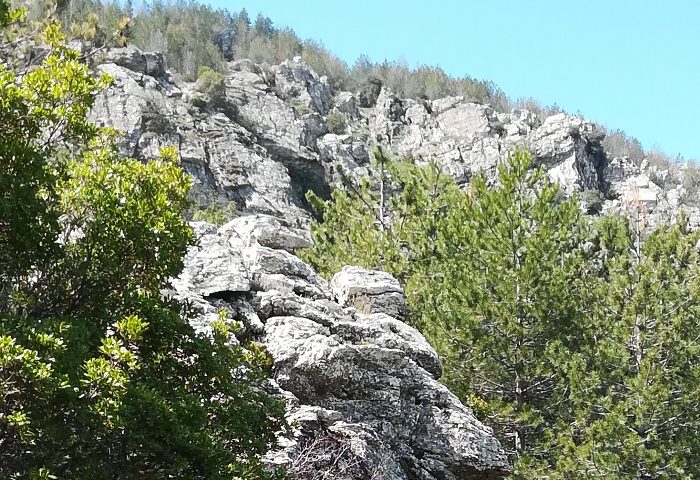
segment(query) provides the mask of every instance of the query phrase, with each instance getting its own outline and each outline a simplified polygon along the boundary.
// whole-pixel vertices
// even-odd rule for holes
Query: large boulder
[[[328,284],[290,252],[306,241],[294,226],[262,214],[238,218],[219,228],[195,223],[200,242],[188,252],[182,275],[173,282],[176,297],[186,301],[200,314],[191,321],[204,332],[219,310],[229,311],[246,326],[242,334],[259,338],[274,360],[274,382],[268,387],[288,404],[288,420],[295,425],[294,436],[281,438],[281,450],[269,453],[268,462],[286,466],[301,455],[311,459],[314,468],[322,468],[324,449],[336,448],[336,455],[347,455],[353,466],[347,479],[429,480],[488,479],[503,478],[508,472],[507,459],[490,429],[479,422],[438,379],[443,370],[436,352],[419,332],[401,321],[406,312],[404,293],[395,278],[386,273],[347,266]],[[273,229],[280,231],[279,239],[273,239]]]
[[[371,270],[353,266],[346,266],[334,276],[331,282],[331,288],[336,301],[344,307],[352,307],[363,313],[383,313],[398,319],[405,320],[407,313],[407,307],[403,290],[396,279],[386,272]]]

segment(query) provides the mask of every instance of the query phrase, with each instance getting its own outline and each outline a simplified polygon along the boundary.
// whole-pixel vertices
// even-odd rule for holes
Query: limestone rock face
[[[192,305],[199,313],[193,323],[204,332],[219,310],[225,310],[245,324],[245,334],[258,336],[274,360],[274,378],[278,395],[288,401],[288,418],[297,424],[294,438],[283,439],[283,449],[270,455],[269,462],[283,465],[306,441],[321,431],[330,432],[345,439],[354,455],[361,459],[354,478],[410,479],[433,480],[481,479],[502,478],[508,471],[506,458],[491,430],[479,422],[465,405],[437,381],[443,369],[436,353],[419,332],[392,315],[405,313],[405,298],[397,281],[386,273],[351,267],[344,268],[329,285],[308,266],[291,253],[306,241],[300,231],[283,221],[262,214],[239,217],[218,229],[202,223],[194,224],[199,237],[198,245],[189,251],[182,275],[173,282],[176,296]],[[362,298],[376,300],[365,310],[343,306]],[[272,227],[280,231],[279,239],[270,242]]]
[[[303,228],[310,218],[305,195],[309,189],[325,199],[342,178],[360,179],[371,171],[370,153],[375,145],[421,164],[433,159],[462,185],[479,171],[495,182],[498,164],[516,147],[527,147],[565,194],[599,192],[601,207],[595,211],[622,210],[630,190],[644,202],[652,223],[675,217],[687,196],[680,184],[663,187],[678,171],[659,171],[621,159],[607,157],[601,145],[603,133],[592,123],[579,116],[561,113],[542,119],[524,108],[498,113],[489,106],[470,103],[460,96],[431,100],[402,99],[375,81],[358,93],[332,91],[327,78],[318,75],[297,57],[274,66],[258,65],[246,59],[226,64],[223,72],[226,94],[226,106],[199,105],[193,83],[174,84],[161,54],[143,52],[133,47],[107,50],[98,60],[97,69],[112,75],[116,84],[98,98],[92,114],[96,121],[125,132],[121,145],[125,153],[145,160],[155,157],[163,146],[176,147],[184,168],[193,175],[192,196],[198,209],[213,203],[234,202],[239,212],[281,217]],[[342,136],[328,132],[327,116],[334,111],[344,116],[347,127]],[[687,206],[691,219],[700,218],[699,209]]]

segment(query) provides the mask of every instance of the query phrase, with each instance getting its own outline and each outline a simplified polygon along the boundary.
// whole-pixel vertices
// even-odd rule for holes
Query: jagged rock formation
[[[421,163],[433,159],[462,184],[479,170],[494,178],[497,164],[516,146],[528,147],[566,194],[580,192],[583,205],[591,213],[624,209],[631,201],[643,206],[651,223],[673,218],[682,206],[685,193],[680,184],[665,188],[655,182],[670,175],[622,158],[608,159],[601,146],[602,135],[591,121],[561,113],[542,120],[524,109],[499,114],[488,106],[469,103],[458,97],[427,101],[401,99],[374,83],[361,93],[333,92],[328,82],[295,58],[272,68],[243,60],[227,64],[224,74],[225,98],[223,106],[204,102],[193,84],[176,84],[167,71],[162,55],[130,49],[111,50],[97,60],[95,69],[111,74],[116,84],[99,97],[92,114],[95,120],[125,132],[120,146],[126,154],[145,160],[155,157],[162,146],[174,146],[193,181],[192,197],[198,208],[214,203],[234,202],[241,216],[218,229],[206,224],[196,224],[200,241],[189,253],[183,275],[174,282],[175,294],[199,312],[194,326],[205,331],[221,309],[245,324],[244,335],[262,340],[275,361],[276,392],[287,400],[290,419],[297,423],[296,438],[285,440],[285,448],[269,458],[272,463],[283,463],[320,429],[345,437],[360,461],[356,478],[444,480],[501,478],[507,471],[506,460],[490,430],[437,381],[442,370],[437,355],[418,332],[402,322],[407,310],[399,284],[385,274],[346,267],[329,285],[292,252],[309,244],[309,212],[303,195],[310,189],[325,198],[339,178],[339,169],[356,178],[369,172],[371,148],[376,144]],[[345,118],[345,132],[331,134],[326,121],[331,114]],[[691,224],[700,225],[700,212],[690,207]]]
[[[304,194],[309,189],[324,197],[338,180],[338,168],[357,178],[367,173],[372,146],[378,144],[421,163],[433,158],[460,182],[466,182],[478,170],[494,176],[497,164],[516,146],[528,147],[565,193],[586,192],[592,212],[623,209],[631,194],[643,202],[652,223],[673,218],[681,206],[685,193],[681,185],[660,186],[669,174],[620,158],[608,159],[601,146],[603,135],[592,123],[580,117],[560,113],[541,120],[525,109],[499,114],[488,106],[471,104],[456,96],[427,102],[400,98],[385,89],[372,93],[332,92],[326,77],[319,77],[297,58],[272,67],[257,65],[247,60],[229,63],[224,73],[227,108],[210,108],[195,102],[194,84],[175,84],[166,69],[162,55],[130,49],[113,49],[101,57],[96,68],[112,75],[117,83],[97,101],[93,117],[126,133],[121,146],[127,154],[145,159],[152,158],[163,145],[176,146],[183,164],[196,181],[192,196],[201,208],[213,202],[234,201],[241,212],[269,214],[304,224],[308,216]],[[328,133],[327,118],[333,111],[345,117],[346,131],[340,134]],[[689,208],[692,224],[700,224],[700,215],[695,208]]]
[[[347,267],[336,275],[329,285],[291,252],[306,244],[305,232],[264,214],[239,217],[218,229],[204,223],[194,223],[201,242],[187,254],[185,272],[174,282],[175,294],[199,313],[194,325],[204,330],[221,310],[244,323],[240,335],[259,338],[274,359],[275,384],[271,391],[288,401],[288,418],[295,426],[295,437],[284,442],[285,449],[270,455],[269,462],[282,465],[321,430],[343,437],[358,462],[349,478],[444,480],[502,478],[507,472],[507,461],[490,428],[483,426],[458,399],[437,381],[443,369],[436,353],[418,331],[395,318],[405,314],[405,299],[397,281],[386,273]]]

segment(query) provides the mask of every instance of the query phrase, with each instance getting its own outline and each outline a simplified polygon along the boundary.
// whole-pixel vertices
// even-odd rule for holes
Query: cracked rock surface
[[[93,120],[124,132],[121,147],[126,154],[145,160],[155,157],[163,146],[175,146],[183,166],[193,177],[192,197],[198,208],[232,201],[241,213],[263,213],[287,220],[300,227],[307,224],[310,216],[304,194],[310,189],[325,199],[341,178],[341,170],[350,178],[359,178],[371,171],[370,153],[375,145],[421,164],[434,159],[445,173],[453,175],[459,183],[466,183],[477,171],[495,179],[497,166],[515,147],[527,147],[566,195],[577,193],[600,197],[595,211],[623,211],[632,196],[643,202],[651,225],[675,218],[682,206],[689,214],[691,226],[700,226],[700,209],[682,204],[687,192],[681,184],[660,185],[666,178],[679,177],[685,167],[680,164],[661,171],[643,162],[640,166],[625,158],[608,158],[601,144],[604,134],[591,122],[580,116],[559,113],[540,120],[532,111],[520,109],[499,113],[489,106],[470,103],[460,96],[431,100],[401,99],[389,90],[377,85],[377,99],[369,103],[360,93],[332,91],[327,78],[318,75],[297,57],[274,66],[258,65],[246,59],[228,63],[223,70],[226,106],[197,105],[195,83],[174,83],[161,54],[143,52],[133,47],[107,50],[94,68],[111,75],[116,83],[99,97],[92,112]],[[340,134],[330,132],[326,121],[331,113],[343,115],[347,128]]]
[[[283,449],[269,455],[269,463],[284,465],[305,441],[321,430],[345,438],[354,455],[361,459],[352,478],[375,478],[405,480],[501,479],[508,471],[507,460],[491,429],[485,426],[438,380],[443,368],[435,351],[420,333],[395,316],[405,313],[405,299],[397,280],[385,273],[348,266],[338,273],[329,285],[291,252],[304,244],[305,232],[268,215],[251,215],[238,218],[217,229],[202,223],[194,224],[199,236],[199,245],[190,249],[183,274],[173,282],[178,297],[193,306],[199,313],[193,324],[204,331],[221,309],[245,324],[245,334],[258,337],[274,359],[274,381],[277,395],[287,400],[289,420],[295,424],[294,437],[282,440]],[[375,300],[364,310],[348,304],[363,298]],[[271,242],[268,233],[277,228],[281,235]]]

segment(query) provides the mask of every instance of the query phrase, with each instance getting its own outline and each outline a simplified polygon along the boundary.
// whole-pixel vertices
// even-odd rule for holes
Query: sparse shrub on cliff
[[[225,87],[222,75],[207,66],[201,66],[198,71],[198,78],[195,85],[196,90],[214,99],[219,99],[225,95]]]
[[[627,135],[624,131],[619,129],[615,130],[606,131],[606,135],[602,143],[604,149],[608,158],[611,159],[618,157],[626,157],[633,161],[635,164],[640,165],[646,156],[643,148],[639,140],[631,136]]]
[[[328,77],[331,86],[335,91],[346,90],[351,88],[349,83],[350,71],[346,63],[327,49],[321,44],[311,40],[307,40],[302,45],[302,60],[320,76],[324,75]]]
[[[360,106],[366,108],[374,107],[381,92],[383,85],[382,80],[373,76],[369,76],[360,87],[358,98]]]
[[[224,224],[235,217],[237,213],[236,204],[233,202],[228,202],[223,204],[219,203],[213,203],[203,209],[199,209],[195,211],[192,217],[194,221],[204,221],[217,226],[220,226]]]
[[[525,109],[535,114],[540,121],[544,121],[547,117],[565,112],[562,108],[555,104],[553,105],[545,106],[540,102],[533,98],[520,98],[511,103],[511,108],[518,109]]]
[[[135,12],[123,5],[108,1],[90,0],[71,0],[59,12],[65,24],[72,25],[78,17],[83,22],[90,14],[93,22],[86,27],[89,31],[106,32],[99,38],[106,37],[124,17],[134,17],[119,40],[146,50],[158,49],[166,55],[168,65],[176,74],[189,81],[196,80],[199,68],[205,66],[220,71],[223,60],[248,58],[258,63],[276,64],[298,55],[320,75],[326,75],[333,89],[359,91],[374,78],[381,79],[382,83],[399,95],[408,97],[433,99],[450,95],[461,95],[470,101],[491,105],[498,110],[507,110],[508,101],[504,94],[491,82],[474,79],[470,77],[454,78],[438,67],[420,66],[413,68],[400,61],[371,62],[365,58],[357,62],[352,68],[318,42],[311,40],[303,41],[289,28],[277,28],[267,16],[259,15],[253,23],[246,11],[231,12],[195,2],[182,2],[170,0],[145,4]],[[38,16],[42,13],[39,3],[43,0],[31,0]]]
[[[653,182],[667,191],[675,188],[679,185],[683,185],[683,163],[685,162],[682,157],[678,156],[674,158],[657,148],[645,152],[645,159],[647,166],[647,171],[650,178]]]
[[[205,108],[209,107],[222,112],[228,116],[232,120],[237,121],[239,112],[237,105],[231,101],[227,99],[224,80],[222,75],[209,67],[203,65],[199,70],[197,82],[195,84],[195,91],[202,95],[194,95],[191,100],[191,103],[198,108]]]
[[[309,105],[305,102],[297,100],[291,100],[290,105],[295,112],[299,117],[309,114],[313,111]]]
[[[346,132],[347,127],[345,118],[342,113],[334,109],[327,117],[327,126],[329,131],[334,134],[342,134]]]
[[[602,206],[603,198],[601,192],[598,190],[585,190],[580,193],[578,197],[583,211],[589,214],[599,214],[602,210]]]

